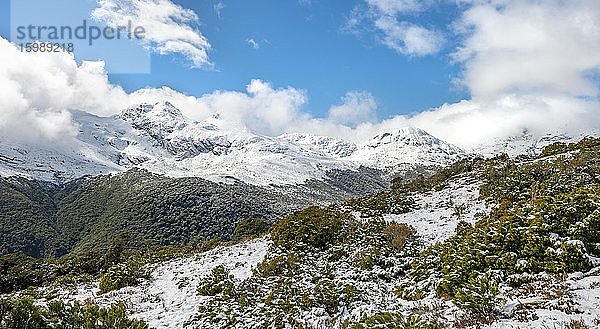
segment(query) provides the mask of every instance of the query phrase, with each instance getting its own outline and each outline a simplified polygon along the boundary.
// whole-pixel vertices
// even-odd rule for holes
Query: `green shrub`
[[[21,290],[33,286],[38,286],[51,281],[56,278],[58,270],[57,266],[49,262],[31,257],[21,253],[17,254],[11,254],[0,257],[0,294],[7,293],[17,290]]]
[[[576,143],[572,143],[568,144],[561,142],[556,142],[545,147],[541,153],[539,157],[540,158],[557,155],[560,154],[577,150],[581,151],[586,149],[597,148],[600,144],[600,138],[587,137]]]
[[[402,249],[406,244],[408,240],[415,237],[416,233],[415,229],[412,227],[403,223],[390,223],[383,231],[384,236],[394,248],[398,249]]]
[[[65,303],[61,301],[54,301],[45,306],[36,305],[31,299],[25,298],[20,298],[16,299],[0,299],[0,328],[44,329],[49,328],[63,329],[72,328],[118,329],[145,329],[149,327],[144,321],[133,319],[129,319],[126,314],[125,306],[121,303],[116,304],[108,308],[102,308],[96,305],[82,306],[77,302],[71,303]]]
[[[107,272],[102,275],[99,286],[100,292],[102,294],[129,286],[133,286],[139,284],[142,278],[148,278],[149,275],[144,268],[144,263],[138,259],[131,259],[126,262],[115,265],[108,269]]]
[[[443,244],[432,247],[430,252],[438,256],[442,279],[438,288],[438,295],[453,297],[475,278],[476,273],[485,273],[489,271],[500,271],[504,277],[519,273],[536,273],[544,271],[550,273],[568,273],[576,271],[586,271],[592,267],[587,255],[591,251],[586,249],[585,245],[594,245],[598,234],[592,230],[583,230],[585,219],[595,212],[600,202],[600,188],[578,190],[569,193],[541,199],[535,206],[523,201],[516,203],[505,202],[488,217],[479,221],[472,227],[468,225],[458,225],[457,235],[447,240]],[[414,262],[415,266],[423,266],[424,262]]]
[[[45,315],[42,309],[34,304],[32,299],[26,298],[20,298],[22,299],[10,300],[4,299],[0,301],[0,326],[3,328],[47,328],[44,318]]]
[[[523,280],[514,279],[525,273],[535,274],[541,272],[561,274],[589,270],[592,266],[589,256],[600,257],[600,167],[597,162],[600,157],[600,139],[588,139],[577,144],[555,145],[547,150],[546,154],[561,154],[565,148],[571,151],[578,151],[570,154],[520,163],[504,157],[482,161],[476,166],[477,175],[485,181],[479,194],[497,207],[491,213],[472,225],[461,221],[457,226],[456,235],[423,251],[412,263],[409,275],[414,282],[398,288],[398,294],[403,298],[421,297],[420,291],[426,289],[435,291],[439,297],[451,299],[469,311],[475,322],[493,318],[494,292],[498,283],[517,285]],[[481,273],[496,273],[492,281]]]
[[[404,300],[412,301],[416,301],[421,300],[427,296],[427,292],[426,292],[411,284],[400,284],[396,289],[395,294],[400,298]]]
[[[240,241],[245,239],[254,238],[258,237],[268,232],[270,225],[265,219],[259,218],[251,218],[249,219],[240,221],[236,226],[232,239],[234,241]]]
[[[257,269],[256,270],[259,275],[264,277],[279,276],[289,277],[295,275],[299,267],[299,261],[300,259],[298,255],[290,252],[282,255],[278,255],[273,257],[265,257],[265,259],[257,265]]]
[[[420,175],[406,184],[401,177],[393,179],[391,185],[392,189],[398,192],[402,191],[407,192],[422,192],[434,189],[438,190],[446,186],[450,178],[463,174],[472,172],[480,169],[485,166],[486,162],[508,161],[507,155],[502,155],[489,160],[485,160],[480,157],[468,157],[458,160],[450,166],[437,170],[434,174],[428,177]]]
[[[556,142],[549,145],[544,148],[540,155],[540,158],[545,157],[551,156],[567,152],[570,150],[570,147],[566,144],[562,142]]]
[[[234,288],[233,276],[229,274],[229,272],[224,265],[219,265],[212,269],[211,274],[201,279],[198,287],[197,291],[200,295],[207,296],[214,296],[220,294],[224,296],[231,296],[233,292]]]
[[[389,312],[378,314],[365,318],[358,323],[349,327],[352,329],[439,329],[443,328],[442,325],[421,316],[412,314],[408,316],[405,316],[400,313],[394,313]]]
[[[271,237],[275,246],[279,246],[291,250],[302,250],[307,247],[323,250],[343,241],[348,233],[344,228],[344,223],[352,219],[350,214],[344,213],[331,209],[315,207],[313,206],[293,214],[275,224],[271,230]]]
[[[333,315],[337,313],[340,302],[340,295],[337,290],[335,282],[328,280],[320,280],[316,285],[313,290],[313,295],[315,299],[315,304],[319,306],[324,308],[328,314]]]
[[[406,213],[412,210],[415,204],[414,200],[410,197],[397,191],[388,191],[386,192],[382,192],[374,196],[371,196],[354,199],[349,200],[347,203],[353,210],[361,213],[361,217],[369,218],[372,217],[381,216],[385,214],[399,214]]]
[[[500,281],[494,275],[488,274],[478,274],[470,279],[469,282],[456,291],[455,303],[461,308],[465,310],[477,319],[482,323],[492,323],[497,317],[498,312],[497,307],[498,302],[497,297],[499,291],[498,286]]]

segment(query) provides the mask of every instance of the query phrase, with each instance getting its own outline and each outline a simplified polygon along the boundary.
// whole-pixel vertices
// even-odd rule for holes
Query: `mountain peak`
[[[180,110],[167,101],[163,101],[152,104],[146,103],[142,103],[131,106],[123,110],[116,117],[130,123],[134,128],[147,131],[153,135],[161,135],[165,133],[170,133],[181,128],[186,126],[188,119],[182,114]]]
[[[132,122],[137,120],[141,117],[151,118],[155,121],[159,121],[177,119],[178,121],[185,120],[185,118],[179,109],[178,109],[168,101],[163,101],[152,104],[144,103],[133,105],[121,111],[121,112],[118,116],[122,119]]]
[[[424,130],[414,127],[403,127],[376,135],[360,146],[359,150],[352,155],[354,159],[376,168],[386,168],[393,167],[398,164],[418,164],[431,166],[440,165],[449,165],[465,152],[457,147],[435,137]]]
[[[407,126],[390,131],[381,133],[371,138],[364,146],[375,148],[383,145],[394,144],[399,146],[403,145],[418,146],[425,146],[436,145],[442,143],[441,140],[431,135],[424,130],[415,127]]]

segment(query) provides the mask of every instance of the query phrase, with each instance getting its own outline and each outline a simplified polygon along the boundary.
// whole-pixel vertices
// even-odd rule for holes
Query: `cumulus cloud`
[[[512,0],[458,0],[462,13],[449,33],[457,33],[459,47],[451,56],[465,69],[459,80],[471,94],[471,99],[449,104],[411,115],[402,115],[375,123],[358,123],[354,129],[344,129],[334,125],[330,120],[312,120],[302,129],[334,134],[355,141],[360,141],[379,132],[408,125],[420,127],[436,136],[468,149],[497,138],[504,138],[518,134],[525,130],[537,136],[547,133],[564,133],[575,135],[600,129],[600,109],[598,75],[600,71],[600,2],[593,0],[561,1]],[[402,29],[395,28],[400,22],[394,15],[405,13],[417,13],[427,8],[430,2],[382,0],[366,1],[379,15],[374,22],[390,36],[394,30],[398,36],[387,41],[391,48],[404,48]],[[352,24],[361,24],[361,17],[354,13]],[[422,48],[421,53],[426,53],[428,48]],[[394,39],[401,40],[396,45]]]
[[[249,128],[263,134],[272,135],[277,135],[286,131],[298,121],[305,120],[309,115],[302,112],[302,107],[307,101],[307,97],[304,91],[289,87],[276,89],[270,84],[261,80],[254,79],[246,87],[246,92],[226,91],[216,91],[198,98],[204,113],[217,113],[222,117],[227,120],[243,123]]]
[[[366,9],[360,6],[355,7],[347,20],[344,30],[357,34],[365,24],[369,28],[374,28],[379,34],[380,42],[384,45],[402,54],[410,56],[422,56],[435,54],[440,51],[445,41],[443,34],[437,30],[413,23],[407,20],[407,15],[414,15],[428,8],[432,2],[425,0],[421,1],[411,0],[365,0]]]
[[[574,136],[600,128],[600,121],[598,117],[600,105],[597,101],[578,99],[566,96],[512,95],[507,95],[491,100],[466,100],[452,104],[445,104],[437,108],[423,112],[409,118],[408,123],[421,128],[441,138],[467,149],[471,149],[479,145],[487,143],[497,138],[504,138],[517,135],[525,130],[537,137],[547,133],[563,133]]]
[[[179,54],[183,56],[195,67],[206,67],[212,65],[208,55],[211,45],[198,29],[199,19],[195,12],[175,4],[169,0],[97,0],[99,7],[92,12],[92,17],[108,26],[127,26],[130,22],[135,26],[142,26],[145,30],[145,37],[142,41],[152,51],[163,55],[168,54]]]
[[[19,51],[14,45],[0,37],[0,134],[17,138],[40,142],[49,141],[53,143],[74,138],[78,133],[78,128],[72,119],[71,110],[83,111],[101,116],[112,115],[133,104],[144,102],[154,102],[169,100],[178,105],[185,114],[191,117],[202,118],[211,114],[199,114],[200,105],[197,98],[185,95],[166,87],[160,88],[147,88],[128,94],[121,87],[110,83],[103,62],[84,62],[78,66],[72,55],[65,53],[28,53]]]
[[[71,108],[85,108],[90,102],[94,102],[94,96],[99,92],[109,94],[123,92],[119,87],[110,86],[105,83],[106,76],[98,75],[95,67],[85,64],[78,68],[72,57],[64,53],[22,53],[13,45],[4,39],[0,39],[0,120],[0,131],[5,135],[11,135],[41,140],[58,140],[74,136],[78,128],[71,123],[71,115],[67,110]],[[101,107],[94,108],[99,112],[105,110]]]
[[[332,106],[329,110],[328,116],[328,120],[336,124],[340,124],[345,126],[354,127],[365,122],[375,122],[377,118],[376,109],[377,111],[377,103],[374,97],[370,93],[362,91],[352,91],[343,96],[341,104]]]
[[[473,6],[464,12],[456,27],[457,31],[463,34],[465,39],[462,45],[453,56],[465,65],[465,70],[461,81],[471,92],[474,97],[494,97],[506,93],[566,94],[577,96],[593,96],[598,94],[598,84],[589,78],[589,73],[600,70],[600,2],[595,0],[559,1],[506,0],[500,1],[475,1]]]
[[[41,137],[59,139],[63,136],[76,136],[78,129],[71,119],[71,110],[83,111],[101,116],[112,115],[133,104],[158,102],[168,100],[180,109],[184,115],[194,120],[202,120],[217,113],[227,120],[236,121],[262,134],[276,135],[285,131],[297,120],[303,120],[308,115],[302,111],[302,106],[308,101],[304,91],[289,87],[285,88],[274,88],[271,84],[257,79],[250,82],[244,92],[234,91],[217,91],[198,97],[186,95],[167,87],[141,89],[131,93],[125,92],[121,87],[110,83],[102,62],[85,62],[78,66],[73,57],[66,53],[23,53],[7,40],[0,38],[0,109],[0,132],[5,135],[18,134],[35,139]]]
[[[600,128],[599,83],[592,78],[600,72],[600,2],[592,0],[562,1],[512,0],[461,0],[467,7],[453,28],[462,37],[460,48],[452,55],[465,68],[459,80],[471,93],[472,99],[453,104],[446,104],[438,108],[421,113],[411,118],[410,123],[416,125],[464,147],[475,145],[491,138],[503,138],[526,129],[535,134],[563,132],[574,135]]]
[[[445,40],[440,33],[408,22],[399,22],[396,18],[389,16],[383,16],[375,20],[375,26],[384,33],[382,40],[383,44],[390,48],[395,50],[400,53],[412,56],[421,56],[434,54],[439,52]]]
[[[304,110],[308,100],[307,92],[291,87],[276,87],[262,80],[252,80],[243,91],[215,91],[196,98],[166,87],[142,89],[129,94],[109,82],[102,63],[86,62],[79,66],[68,54],[48,54],[22,53],[6,40],[0,38],[0,132],[26,135],[32,138],[63,140],[75,136],[78,130],[68,109],[82,110],[100,115],[111,115],[132,104],[168,100],[182,110],[185,115],[198,121],[218,113],[224,119],[237,122],[259,133],[272,136],[287,132],[306,132],[343,138],[355,142],[362,142],[379,133],[410,125],[422,128],[436,136],[468,149],[492,139],[518,134],[525,129],[536,135],[552,132],[576,134],[600,128],[599,84],[592,78],[600,72],[600,4],[593,0],[563,1],[511,0],[469,1],[454,28],[461,34],[460,47],[453,56],[465,68],[461,80],[471,93],[473,98],[411,115],[401,115],[377,122],[377,103],[372,95],[366,92],[349,92],[321,118],[315,117]],[[408,10],[412,2],[388,2],[381,0],[382,13]]]

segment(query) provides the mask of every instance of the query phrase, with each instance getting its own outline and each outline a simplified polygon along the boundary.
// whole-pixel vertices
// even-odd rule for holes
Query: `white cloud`
[[[153,51],[162,55],[171,54],[179,54],[183,56],[195,67],[204,67],[212,65],[209,59],[208,52],[211,48],[209,41],[204,37],[198,29],[199,19],[195,12],[175,4],[169,0],[97,0],[99,7],[92,12],[93,18],[109,26],[127,26],[130,22],[135,26],[142,26],[145,30],[145,39],[142,40],[147,47]]]
[[[349,16],[343,29],[352,33],[361,34],[360,31],[366,23],[368,29],[373,28],[379,33],[378,37],[382,44],[402,54],[410,56],[424,56],[439,53],[445,42],[443,34],[436,30],[407,21],[407,15],[415,15],[431,6],[431,1],[403,0],[366,0],[366,9],[359,5],[354,8]]]
[[[598,94],[598,84],[588,79],[588,73],[600,70],[600,2],[596,0],[563,1],[555,0],[544,1],[524,0],[514,1],[476,1],[474,5],[465,11],[457,26],[458,31],[465,34],[465,40],[462,46],[453,56],[466,66],[461,82],[468,87],[474,97],[495,97],[506,93],[567,94],[575,96],[592,96]]]
[[[439,137],[467,149],[495,138],[507,137],[527,129],[537,136],[550,131],[576,134],[600,128],[600,108],[598,84],[587,77],[600,72],[600,3],[591,0],[542,2],[533,0],[491,2],[482,0],[470,2],[455,28],[465,35],[455,56],[465,69],[463,81],[473,95],[472,99],[442,106],[409,116],[400,115],[380,122],[376,117],[377,105],[373,96],[365,92],[350,92],[337,104],[331,107],[326,117],[317,118],[302,110],[308,101],[307,92],[291,87],[279,88],[261,80],[252,80],[243,91],[217,91],[198,97],[188,96],[168,88],[147,88],[128,94],[119,87],[109,83],[101,63],[86,63],[78,67],[72,58],[64,54],[23,54],[5,40],[0,41],[0,132],[26,135],[30,138],[64,140],[78,133],[67,109],[78,109],[106,116],[134,103],[169,100],[191,118],[201,120],[217,113],[226,119],[238,122],[262,134],[275,135],[285,132],[307,132],[338,137],[359,143],[381,132],[409,125],[420,127]],[[386,12],[395,12],[394,6]]]
[[[559,96],[545,97],[513,96],[500,97],[493,101],[484,101],[464,100],[457,103],[448,104],[412,115],[399,115],[379,122],[363,121],[352,128],[330,119],[307,118],[294,123],[288,130],[295,132],[308,132],[342,138],[357,143],[361,143],[377,134],[407,126],[419,127],[437,137],[469,150],[492,141],[496,138],[504,138],[520,134],[525,129],[538,138],[547,133],[565,133],[574,136],[600,128],[600,120],[598,116],[600,109],[600,102]]]
[[[50,140],[54,141],[74,136],[78,128],[72,124],[70,114],[67,110],[71,108],[78,108],[85,109],[88,104],[96,99],[95,95],[99,93],[110,96],[114,93],[123,92],[119,87],[110,86],[105,83],[106,75],[97,75],[93,66],[85,64],[79,69],[72,57],[64,53],[22,53],[13,45],[4,39],[0,38],[0,131],[5,135],[12,135],[41,141]],[[95,110],[103,112],[102,106],[96,106]]]
[[[247,38],[246,41],[250,47],[252,47],[254,49],[259,49],[260,47],[259,43],[257,42],[252,38]]]
[[[219,19],[222,19],[222,12],[227,6],[222,2],[218,2],[213,6],[213,10],[214,10],[216,14]]]
[[[199,114],[200,104],[195,97],[188,96],[165,87],[156,89],[152,88],[142,89],[130,94],[126,93],[121,87],[109,83],[103,62],[86,62],[78,66],[72,56],[66,53],[28,53],[19,51],[14,45],[0,37],[0,135],[41,142],[47,141],[51,142],[62,141],[66,142],[77,135],[78,127],[72,122],[70,110],[79,110],[102,116],[112,115],[124,108],[136,103],[145,102],[156,102],[167,99],[176,104],[186,115],[201,119],[211,114]]]
[[[217,113],[225,119],[242,123],[251,129],[266,135],[277,135],[286,131],[297,122],[308,118],[308,114],[301,111],[302,107],[308,101],[305,92],[291,87],[274,89],[269,83],[256,79],[247,84],[246,92],[224,91],[217,91],[200,97],[199,100],[203,113]]]
[[[423,112],[408,119],[410,124],[421,128],[441,138],[468,149],[490,141],[495,138],[504,138],[516,135],[526,130],[538,137],[546,133],[566,133],[574,136],[600,128],[598,116],[600,105],[597,101],[583,100],[570,97],[554,95],[554,96],[505,95],[494,100],[467,100],[452,104],[445,104],[438,108]]]
[[[239,122],[260,133],[270,135],[276,135],[285,131],[297,121],[305,120],[308,116],[301,108],[308,101],[304,91],[293,88],[276,88],[261,80],[252,80],[247,86],[245,92],[229,91],[216,91],[200,97],[189,96],[167,87],[141,89],[132,93],[127,93],[120,87],[110,83],[102,62],[85,62],[78,67],[72,56],[65,53],[23,53],[7,40],[0,37],[0,135],[9,136],[31,140],[57,140],[73,138],[77,135],[78,129],[71,119],[70,110],[79,110],[102,116],[112,115],[131,105],[144,102],[151,103],[168,100],[181,110],[184,115],[195,120],[202,120],[216,113],[228,120]]]
[[[369,6],[378,10],[381,14],[386,15],[392,16],[403,13],[410,12],[415,12],[420,11],[427,7],[430,1],[422,0],[366,0]]]
[[[375,99],[369,92],[350,91],[342,99],[342,104],[332,106],[329,110],[328,116],[328,120],[333,123],[351,127],[354,127],[359,124],[366,122],[375,122],[377,118],[376,110],[377,108],[377,103]]]
[[[403,54],[413,56],[421,56],[435,54],[439,52],[444,42],[443,36],[438,32],[416,25],[406,22],[398,22],[395,17],[387,16],[379,17],[375,22],[375,26],[381,30],[384,34],[382,41],[384,45]]]

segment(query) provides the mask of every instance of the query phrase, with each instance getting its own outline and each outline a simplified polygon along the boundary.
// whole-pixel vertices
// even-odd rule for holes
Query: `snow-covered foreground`
[[[229,247],[220,247],[193,258],[185,258],[173,260],[160,264],[153,270],[151,279],[137,286],[125,288],[102,295],[98,295],[97,283],[81,286],[72,291],[65,291],[62,298],[66,300],[77,300],[81,302],[91,301],[102,306],[107,306],[120,301],[124,302],[132,318],[142,319],[148,322],[151,328],[183,328],[185,323],[197,313],[198,308],[206,297],[200,296],[196,292],[200,279],[210,273],[213,268],[220,265],[224,265],[236,279],[241,281],[251,276],[253,268],[264,258],[269,246],[269,241],[265,238]]]
[[[517,288],[501,287],[497,304],[502,316],[491,325],[483,326],[471,323],[460,323],[469,316],[452,303],[438,298],[432,292],[419,301],[401,300],[395,292],[403,277],[393,277],[388,281],[379,279],[386,276],[376,265],[372,270],[361,269],[350,263],[341,262],[332,272],[332,280],[356,287],[365,295],[357,302],[347,305],[337,318],[330,318],[319,305],[301,314],[297,320],[311,328],[328,328],[337,329],[343,326],[344,321],[356,322],[365,316],[385,312],[394,312],[408,315],[422,312],[438,318],[447,325],[459,324],[466,328],[487,328],[491,329],[512,328],[574,328],[567,324],[582,321],[589,328],[600,327],[600,266],[586,273],[574,273],[565,278],[542,273],[530,277],[530,281]],[[77,300],[106,306],[119,302],[124,302],[131,317],[142,319],[148,322],[151,328],[180,328],[191,327],[212,328],[210,322],[189,321],[199,315],[198,307],[209,305],[211,297],[200,296],[197,292],[200,279],[208,275],[217,265],[224,265],[238,282],[250,278],[256,265],[263,260],[269,251],[270,239],[266,237],[233,246],[223,247],[195,256],[168,261],[153,266],[150,279],[135,287],[129,287],[98,296],[98,282],[79,286],[70,290],[61,290],[58,297],[65,300]],[[479,198],[480,181],[463,176],[451,180],[446,188],[414,196],[418,207],[409,213],[400,215],[386,215],[384,219],[413,225],[426,244],[443,241],[452,236],[459,221],[475,222],[479,218],[477,214],[489,213],[491,207]],[[325,252],[322,258],[318,255],[302,266],[302,273],[308,277],[318,277],[327,255]],[[240,317],[236,328],[259,328],[252,323],[265,323],[260,312],[251,312]],[[236,301],[231,302],[235,304],[224,304],[218,312],[234,309]]]
[[[469,223],[473,223],[478,219],[476,215],[489,213],[490,207],[486,205],[484,201],[479,199],[479,187],[482,183],[468,176],[451,180],[447,187],[439,191],[431,191],[414,195],[415,201],[418,208],[408,213],[396,215],[392,214],[384,216],[387,221],[394,221],[407,224],[413,226],[421,238],[428,244],[433,244],[444,240],[454,235],[455,230],[459,221],[465,221]]]
[[[543,274],[539,275],[542,279],[526,286],[533,291],[527,291],[520,289],[508,290],[503,293],[504,297],[508,299],[503,311],[505,316],[510,316],[510,319],[501,319],[486,327],[491,329],[520,328],[537,328],[541,329],[554,328],[600,328],[600,267],[597,267],[586,273],[574,273],[568,276],[566,280],[560,281]],[[579,323],[587,325],[587,327],[565,327],[571,323]]]

